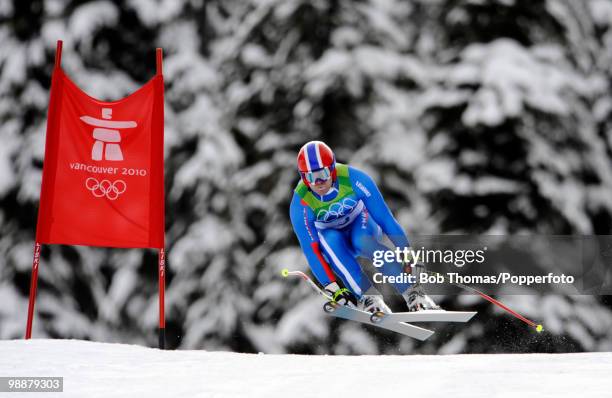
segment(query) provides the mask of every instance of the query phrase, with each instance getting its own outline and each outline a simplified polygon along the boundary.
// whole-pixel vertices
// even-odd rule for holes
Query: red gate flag
[[[51,89],[42,183],[35,244],[25,339],[31,339],[33,322],[41,244],[59,244],[135,248],[158,248],[159,312],[159,348],[165,348],[165,276],[166,266],[164,240],[164,169],[163,146],[164,122],[164,89],[162,69],[162,48],[156,50],[157,73],[152,79],[135,92],[121,100],[113,102],[104,102],[88,96],[69,79],[61,68],[62,41],[58,40]]]
[[[88,96],[65,74],[58,59],[53,74],[48,119],[42,184],[36,238],[39,243],[135,248],[164,248],[164,166],[163,151],[164,113],[163,104],[164,88],[161,70],[161,54],[158,54],[158,72],[152,79],[132,94],[116,102],[104,102]]]

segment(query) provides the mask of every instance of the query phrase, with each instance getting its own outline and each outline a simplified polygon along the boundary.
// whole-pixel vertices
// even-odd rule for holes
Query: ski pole
[[[312,280],[309,276],[304,273],[300,271],[290,271],[286,268],[281,271],[281,275],[284,277],[292,276],[296,276],[300,277],[304,280],[307,281],[311,288],[321,295],[329,301],[334,301],[330,295],[326,294],[324,290],[320,289]]]
[[[476,293],[486,300],[499,307],[525,323],[531,327],[534,327],[538,333],[542,332],[544,330],[542,324],[537,324],[533,321],[523,316],[510,308],[501,302],[482,292],[474,288],[461,283],[451,283],[457,286],[462,288]],[[447,278],[443,275],[437,272],[428,270],[422,268],[422,271],[433,275],[442,276],[446,282]]]

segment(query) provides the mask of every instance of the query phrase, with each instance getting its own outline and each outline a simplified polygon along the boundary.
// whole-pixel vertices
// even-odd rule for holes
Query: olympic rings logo
[[[111,182],[108,180],[103,180],[98,183],[98,180],[90,176],[85,183],[86,188],[91,191],[94,196],[99,198],[101,197],[105,197],[110,200],[116,200],[120,195],[126,191],[127,185],[124,181],[118,180]]]
[[[357,204],[357,202],[350,198],[346,198],[340,202],[333,203],[327,210],[320,210],[317,214],[317,221],[327,222],[332,221],[346,215],[350,214],[353,210]]]

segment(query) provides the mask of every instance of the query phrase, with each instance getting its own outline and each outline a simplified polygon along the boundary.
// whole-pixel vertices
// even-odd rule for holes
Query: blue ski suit
[[[384,232],[397,248],[409,247],[409,242],[405,232],[393,216],[374,181],[365,173],[353,167],[341,165],[348,169],[348,178],[354,194],[335,204],[326,211],[318,211],[317,215],[304,199],[295,190],[290,207],[290,217],[294,231],[311,269],[318,282],[324,286],[336,280],[335,276],[339,277],[347,288],[359,298],[371,287],[371,282],[361,269],[356,257],[363,257],[372,260],[376,250],[391,250],[381,242]],[[334,200],[339,193],[337,178],[330,191],[322,197],[311,190],[308,190],[315,198],[323,203]],[[385,262],[380,269],[384,275],[399,275],[404,267],[398,262]],[[394,286],[401,294],[411,286],[407,283],[395,283]]]

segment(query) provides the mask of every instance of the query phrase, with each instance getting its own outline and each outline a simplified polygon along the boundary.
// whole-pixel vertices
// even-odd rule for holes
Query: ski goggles
[[[329,167],[325,167],[315,171],[305,172],[301,172],[301,174],[306,181],[311,184],[315,184],[320,182],[324,182],[328,181],[331,177],[331,171]]]

